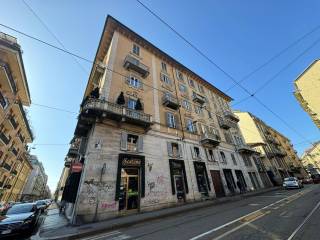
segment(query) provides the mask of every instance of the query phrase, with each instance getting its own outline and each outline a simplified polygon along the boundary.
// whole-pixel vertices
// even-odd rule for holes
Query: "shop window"
[[[231,157],[234,165],[237,165],[237,162],[233,153],[231,153]]]
[[[138,55],[139,57],[140,53],[140,47],[138,46],[139,45],[133,44],[132,52],[136,55]]]
[[[166,113],[167,126],[171,128],[177,128],[177,122],[176,117],[173,113],[169,112]]]
[[[122,132],[121,135],[121,142],[120,146],[121,150],[133,152],[143,152],[143,136],[136,135],[132,134],[129,134],[125,132]]]
[[[222,151],[220,151],[221,161],[222,163],[227,164],[227,160],[224,152]]]
[[[168,156],[176,158],[180,158],[184,156],[182,156],[182,151],[181,144],[173,142],[167,142],[167,148]]]
[[[8,106],[8,102],[7,97],[6,99],[0,90],[0,104],[3,109],[6,109]]]

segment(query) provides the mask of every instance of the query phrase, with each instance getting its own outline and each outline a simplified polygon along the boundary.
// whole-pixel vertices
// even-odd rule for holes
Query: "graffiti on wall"
[[[96,181],[93,179],[88,180],[84,181],[84,188],[83,193],[85,201],[86,202],[90,205],[93,205],[97,203],[97,196],[99,193],[99,198],[100,200],[104,200],[113,199],[115,194],[115,181]]]

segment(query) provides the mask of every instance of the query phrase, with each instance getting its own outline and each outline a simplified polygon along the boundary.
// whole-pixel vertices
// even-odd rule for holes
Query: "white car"
[[[302,182],[295,177],[288,177],[290,178],[285,178],[283,182],[283,187],[286,189],[290,189],[297,188],[299,189],[303,187],[303,186]]]

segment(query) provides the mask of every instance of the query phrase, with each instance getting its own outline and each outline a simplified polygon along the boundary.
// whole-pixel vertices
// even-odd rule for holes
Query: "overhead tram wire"
[[[151,14],[155,17],[172,31],[185,42],[193,49],[215,67],[219,70],[232,81],[240,88],[247,93],[250,97],[254,98],[257,102],[278,119],[285,125],[290,129],[292,130],[294,129],[294,132],[302,138],[306,140],[308,140],[305,136],[300,133],[288,123],[277,114],[276,114],[266,105],[259,100],[256,96],[243,86],[237,81],[228,73],[203,52],[182,35],[173,27],[164,20],[152,10],[147,6],[139,0],[135,0],[137,2]]]
[[[307,53],[313,48],[320,42],[320,38],[317,38],[313,43],[298,55],[291,61],[278,71],[277,73],[267,80],[259,87],[255,90],[253,94],[255,95],[266,87],[273,81],[283,72],[289,68],[291,66],[303,56]],[[237,105],[247,100],[248,99],[247,97],[240,100],[232,105],[233,106]]]
[[[59,39],[48,26],[40,17],[30,5],[24,0],[21,1],[24,3],[24,4],[41,24],[51,35],[64,50],[68,51],[66,47],[64,45]],[[88,72],[81,64],[74,55],[72,57],[75,62],[83,72],[87,75],[88,75]]]
[[[39,42],[50,47],[65,53],[73,56],[94,65],[101,66],[99,65],[93,61],[79,55],[63,49],[59,47],[40,39],[36,37],[34,37],[21,31],[14,28],[8,26],[4,24],[0,23],[0,27],[1,26],[17,33],[34,40]],[[125,78],[124,80],[125,80],[129,77],[125,75],[107,67],[106,66],[106,70],[110,71],[121,76]],[[150,85],[143,83],[141,83],[145,86],[149,87],[158,91],[161,92],[165,93],[165,91],[154,87]],[[49,108],[56,109],[54,110],[59,110],[59,108],[51,107],[46,105],[42,105],[43,106]],[[72,111],[66,110],[66,112],[70,112]],[[307,142],[309,140],[305,138],[304,138]],[[41,106],[39,103],[38,106]]]

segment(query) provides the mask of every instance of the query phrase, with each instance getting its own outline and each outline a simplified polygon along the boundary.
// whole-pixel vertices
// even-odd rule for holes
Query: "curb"
[[[132,221],[128,220],[127,222],[119,223],[114,224],[110,226],[104,226],[103,228],[93,229],[93,230],[80,233],[75,233],[57,236],[55,237],[41,237],[40,233],[40,239],[47,240],[58,240],[56,239],[63,240],[61,239],[67,240],[71,240],[89,236],[95,234],[102,233],[111,230],[115,230],[121,228],[123,228],[137,224],[140,224],[149,221],[156,220],[156,219],[169,217],[180,213],[185,212],[185,213],[200,209],[207,207],[221,204],[230,202],[234,202],[239,201],[243,199],[255,196],[274,191],[281,190],[281,187],[273,187],[269,188],[256,192],[248,193],[244,195],[240,195],[230,196],[219,199],[217,198],[212,200],[208,200],[197,206],[191,206],[191,205],[187,208],[177,209],[170,212],[156,215],[152,216],[147,216],[147,217]],[[144,212],[140,214],[149,213],[149,212]],[[187,204],[183,206],[188,206]],[[176,207],[171,207],[174,208]]]

